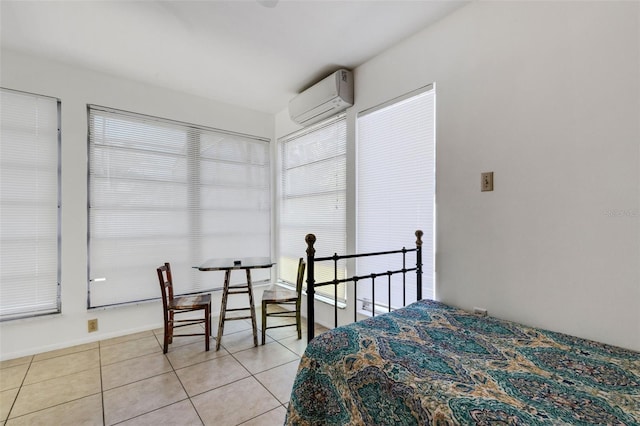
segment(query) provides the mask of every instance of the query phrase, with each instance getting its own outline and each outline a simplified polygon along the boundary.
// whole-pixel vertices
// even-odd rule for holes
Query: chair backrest
[[[298,300],[299,301],[301,300],[302,288],[304,280],[304,277],[306,265],[303,258],[300,258],[299,261],[297,275],[296,288]]]
[[[173,299],[174,295],[173,291],[172,278],[171,271],[169,262],[157,268],[157,272],[160,285],[164,311],[167,312],[168,302]]]

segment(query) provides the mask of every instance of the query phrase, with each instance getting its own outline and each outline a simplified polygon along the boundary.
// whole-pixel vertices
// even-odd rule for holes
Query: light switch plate
[[[493,191],[493,172],[484,172],[482,173],[481,174],[481,190],[482,192],[489,191]]]

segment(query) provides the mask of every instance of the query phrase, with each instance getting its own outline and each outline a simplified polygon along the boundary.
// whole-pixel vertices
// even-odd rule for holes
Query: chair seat
[[[191,309],[200,308],[206,305],[210,304],[211,298],[210,294],[201,294],[203,295],[185,296],[177,297],[170,301],[170,308],[175,309]]]
[[[277,285],[273,285],[264,290],[262,300],[268,303],[277,302],[295,302],[298,297],[297,292]]]

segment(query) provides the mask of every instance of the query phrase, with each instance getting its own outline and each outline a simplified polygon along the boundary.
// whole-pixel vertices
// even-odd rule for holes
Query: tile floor
[[[306,346],[306,332],[299,341],[294,327],[267,330],[267,345],[254,347],[249,320],[227,321],[220,351],[215,352],[215,339],[211,343],[211,350],[205,353],[203,336],[175,338],[166,355],[162,353],[162,329],[154,330],[2,362],[0,366],[0,426],[31,425],[247,425],[282,425],[299,360]],[[217,318],[213,318],[213,333],[217,328]],[[317,327],[316,335],[324,330]]]

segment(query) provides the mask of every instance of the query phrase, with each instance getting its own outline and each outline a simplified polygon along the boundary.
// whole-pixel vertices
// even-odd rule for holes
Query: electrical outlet
[[[484,172],[482,173],[481,174],[481,190],[482,192],[489,191],[493,191],[493,172]]]
[[[474,307],[473,310],[475,314],[482,316],[487,316],[488,314],[488,313],[487,309],[476,307]]]
[[[98,331],[98,319],[92,319],[88,320],[88,332],[93,332]]]

